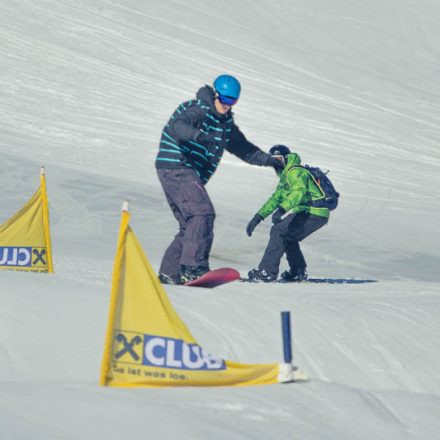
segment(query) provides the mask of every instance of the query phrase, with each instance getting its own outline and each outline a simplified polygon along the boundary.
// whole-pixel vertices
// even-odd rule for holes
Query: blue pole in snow
[[[281,313],[282,328],[283,346],[284,362],[290,364],[291,364],[293,359],[292,352],[291,328],[290,319],[290,311],[285,311]]]

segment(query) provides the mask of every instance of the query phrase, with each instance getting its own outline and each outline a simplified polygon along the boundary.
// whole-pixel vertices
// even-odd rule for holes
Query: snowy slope
[[[0,439],[183,438],[267,439],[280,435],[304,439],[438,439],[440,394],[439,292],[440,280],[439,188],[440,90],[438,83],[440,6],[435,1],[375,1],[240,1],[232,7],[204,1],[79,0],[0,0],[0,218],[1,223],[19,209],[36,189],[40,164],[46,165],[51,216],[55,274],[50,276],[0,271]],[[112,265],[123,198],[131,200],[132,226],[155,268],[176,227],[163,198],[153,165],[162,126],[176,106],[223,71],[238,75],[244,90],[236,111],[236,121],[250,140],[265,150],[275,143],[285,143],[295,148],[306,162],[327,168],[343,197],[328,226],[303,243],[312,276],[358,280],[357,284],[257,285],[230,284],[211,292],[173,287],[167,289],[176,308],[201,345],[219,356],[243,362],[271,362],[281,360],[279,311],[292,310],[295,363],[311,376],[310,383],[237,389],[127,390],[105,389],[97,386],[106,323]],[[219,170],[207,187],[218,212],[211,266],[233,265],[243,273],[257,264],[268,236],[269,221],[259,226],[251,240],[243,232],[247,223],[277,183],[273,171],[250,166],[226,153]]]

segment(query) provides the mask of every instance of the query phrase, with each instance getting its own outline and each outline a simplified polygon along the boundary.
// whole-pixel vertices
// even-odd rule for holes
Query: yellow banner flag
[[[129,224],[130,216],[126,208],[123,212],[113,272],[109,317],[101,371],[100,384],[106,386],[134,387],[193,386],[233,386],[267,384],[292,381],[294,377],[292,366],[288,364],[261,364],[247,365],[220,359],[203,351],[176,312]]]
[[[0,227],[0,268],[5,269],[22,271],[43,272],[53,272],[53,268],[50,233],[48,200],[47,195],[44,168],[42,168],[40,175],[40,187],[27,203],[14,215],[2,225]]]

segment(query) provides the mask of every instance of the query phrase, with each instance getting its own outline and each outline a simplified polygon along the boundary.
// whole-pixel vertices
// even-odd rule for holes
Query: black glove
[[[278,159],[274,157],[271,156],[267,159],[266,166],[271,166],[276,170],[274,171],[279,172],[283,170],[284,169],[284,165],[282,161],[283,160]]]
[[[215,133],[207,134],[201,132],[197,135],[196,139],[196,142],[204,146],[209,149],[214,148],[217,142],[214,138],[216,135]]]
[[[273,213],[272,218],[272,223],[275,224],[276,224],[282,221],[282,217],[286,212],[284,208],[280,207]]]
[[[263,217],[261,215],[257,214],[256,214],[248,224],[246,230],[246,232],[249,237],[252,235],[253,231],[258,224],[263,220]]]

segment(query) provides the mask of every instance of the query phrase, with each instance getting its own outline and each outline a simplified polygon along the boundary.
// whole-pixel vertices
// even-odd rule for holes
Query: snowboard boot
[[[206,273],[210,271],[209,267],[207,266],[186,266],[182,265],[181,267],[180,278],[183,284],[187,282],[192,281],[199,278]]]
[[[273,273],[269,273],[265,270],[253,269],[252,270],[248,272],[248,275],[249,281],[254,282],[275,282],[277,279],[277,274]]]
[[[308,276],[307,272],[306,272],[305,268],[300,268],[296,269],[291,269],[288,271],[283,272],[281,275],[281,282],[302,282],[307,280]]]
[[[170,275],[162,273],[159,273],[158,277],[159,277],[160,282],[163,284],[177,285],[181,285],[182,283],[182,281],[179,274],[175,275]]]

